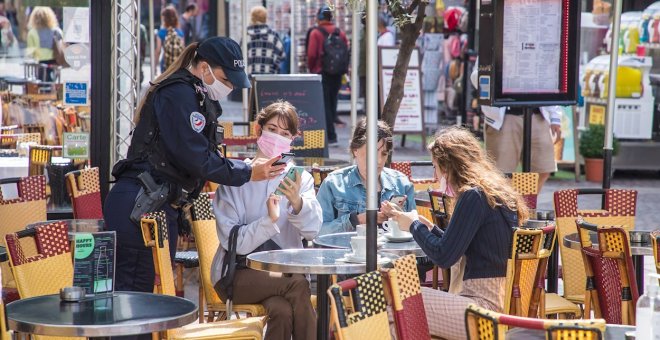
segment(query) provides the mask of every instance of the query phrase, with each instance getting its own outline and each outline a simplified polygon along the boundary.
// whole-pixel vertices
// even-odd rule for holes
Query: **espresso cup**
[[[366,236],[366,224],[360,224],[356,226],[357,237],[358,236]]]
[[[393,237],[400,237],[404,236],[404,232],[399,228],[398,222],[390,218],[388,221],[383,222],[383,224],[389,231]]]
[[[350,241],[351,247],[353,251],[353,255],[358,258],[365,258],[366,256],[366,237],[364,236],[353,236],[355,237],[351,237]]]

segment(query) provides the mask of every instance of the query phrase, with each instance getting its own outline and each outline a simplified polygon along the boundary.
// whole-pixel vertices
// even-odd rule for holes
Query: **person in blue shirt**
[[[445,339],[466,339],[465,310],[470,302],[486,309],[502,312],[504,307],[507,261],[510,255],[514,227],[521,225],[528,218],[528,210],[521,195],[516,192],[502,173],[496,167],[472,133],[463,128],[451,127],[441,131],[428,148],[432,156],[434,168],[440,183],[440,191],[449,196],[455,196],[455,204],[450,204],[451,220],[444,232],[414,211],[410,212],[400,212],[387,201],[380,206],[383,213],[394,217],[402,230],[410,231],[418,244],[432,262],[442,268],[450,268],[464,256],[465,264],[462,286],[457,294],[422,287],[422,294],[431,335]]]
[[[366,178],[367,174],[366,159],[366,118],[357,123],[350,144],[349,150],[356,164],[330,173],[324,180],[319,189],[317,196],[323,211],[323,223],[319,235],[334,233],[354,231],[357,225],[366,223]],[[384,166],[393,147],[392,140],[392,129],[383,121],[378,121],[378,182],[379,202],[388,201],[397,196],[406,196],[402,207],[405,212],[417,209],[414,198],[414,186],[403,173]],[[387,216],[378,212],[378,225],[387,220]]]
[[[170,244],[170,256],[174,256],[177,242],[179,210],[173,207],[180,207],[182,202],[196,196],[206,181],[232,186],[240,186],[250,181],[259,181],[277,178],[284,170],[285,165],[273,165],[281,156],[255,160],[249,165],[243,162],[223,158],[216,148],[219,143],[217,120],[222,110],[217,101],[226,96],[234,89],[250,88],[250,84],[245,72],[241,50],[236,42],[226,37],[215,37],[189,45],[182,54],[162,75],[155,79],[138,107],[134,120],[136,124],[126,158],[115,165],[112,172],[116,182],[107,196],[103,210],[107,230],[115,230],[117,239],[115,285],[116,290],[152,292],[154,280],[154,270],[151,251],[144,246],[138,220],[130,218],[138,196],[143,191],[150,192],[138,176],[151,176],[157,185],[168,187],[167,199],[159,205],[154,203],[146,212],[165,210],[169,230]]]
[[[166,39],[167,34],[170,29],[174,29],[177,35],[182,41],[182,45],[185,44],[184,39],[184,32],[179,27],[178,14],[175,8],[171,5],[164,8],[161,12],[161,28],[157,32],[156,36],[154,56],[155,60],[159,61],[160,69],[161,72],[165,72],[166,67],[164,58],[161,55]]]

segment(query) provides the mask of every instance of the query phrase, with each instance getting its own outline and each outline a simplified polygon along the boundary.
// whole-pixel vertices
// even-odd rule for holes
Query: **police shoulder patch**
[[[190,115],[190,123],[193,130],[198,133],[202,131],[204,129],[206,122],[205,116],[198,112],[192,112]]]

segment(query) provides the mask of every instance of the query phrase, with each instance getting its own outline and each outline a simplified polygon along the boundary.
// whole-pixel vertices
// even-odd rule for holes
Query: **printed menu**
[[[562,0],[504,0],[502,59],[502,93],[560,93],[560,76],[562,17]]]
[[[116,243],[116,235],[114,231],[105,231],[107,232],[83,233],[75,233],[74,252],[74,286],[85,288],[86,294],[108,293],[112,293],[114,289],[115,255]]]

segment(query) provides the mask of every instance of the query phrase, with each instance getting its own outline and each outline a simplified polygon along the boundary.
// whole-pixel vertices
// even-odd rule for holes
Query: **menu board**
[[[562,20],[562,2],[558,0],[504,0],[502,48],[502,93],[556,93],[560,91],[561,28]]]
[[[114,291],[115,256],[116,242],[116,235],[114,231],[105,231],[107,232],[84,233],[74,233],[74,279],[73,286],[85,288],[86,294],[111,293]]]
[[[296,109],[299,119],[299,131],[326,130],[325,109],[323,91],[320,75],[311,75],[295,74],[293,75],[255,75],[252,93],[257,112],[272,103],[279,100],[284,100],[290,102]],[[320,151],[323,153],[324,157],[328,157],[327,143],[324,143],[323,151],[319,149],[297,150],[295,152],[296,156],[303,157],[316,155]],[[302,137],[297,137],[294,141],[293,146],[300,146],[304,144]]]

